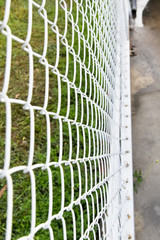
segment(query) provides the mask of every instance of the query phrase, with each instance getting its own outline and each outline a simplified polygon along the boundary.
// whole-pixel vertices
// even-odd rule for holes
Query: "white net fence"
[[[0,143],[1,150],[0,157],[0,239],[52,240],[73,239],[122,239],[134,239],[134,234],[131,144],[129,57],[128,24],[128,2],[123,0],[7,0],[0,2],[1,13],[0,18],[0,62],[0,132],[1,136]]]

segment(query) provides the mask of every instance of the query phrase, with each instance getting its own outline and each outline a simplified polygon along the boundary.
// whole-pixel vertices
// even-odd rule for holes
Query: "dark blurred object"
[[[136,0],[131,0],[131,6],[132,16],[134,20],[136,18],[137,8]]]
[[[134,44],[133,46],[131,43],[130,48],[130,56],[133,57],[133,56],[137,56],[136,52],[136,48]]]

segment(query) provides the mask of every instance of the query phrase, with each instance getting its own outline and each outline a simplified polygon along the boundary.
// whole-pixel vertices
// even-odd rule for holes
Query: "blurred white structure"
[[[143,10],[144,10],[146,6],[149,1],[150,0],[137,0],[137,16],[135,22],[135,26],[138,27],[143,27]]]

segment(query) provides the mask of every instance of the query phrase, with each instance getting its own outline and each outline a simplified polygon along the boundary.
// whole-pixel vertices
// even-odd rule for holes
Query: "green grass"
[[[142,172],[142,171],[140,168],[139,170],[135,170],[133,174],[134,180],[134,189],[135,193],[138,193],[138,189],[143,181],[144,179]]]
[[[13,199],[13,216],[12,239],[15,240],[30,233],[31,215],[31,182],[30,175],[20,171],[12,175],[14,192]],[[27,165],[28,161],[30,138],[30,116],[29,111],[24,111],[21,105],[17,104],[12,104],[12,123],[11,146],[11,157],[10,168],[18,166]],[[12,56],[11,73],[9,87],[7,95],[11,98],[20,99],[26,101],[28,94],[29,70],[29,56],[22,48],[21,44],[13,40],[12,43]],[[49,183],[47,170],[36,169],[34,172],[36,183],[36,226],[47,221],[49,202]],[[28,1],[24,0],[12,0],[9,20],[8,24],[13,34],[22,39],[25,40],[27,33],[28,5]],[[35,110],[35,143],[33,164],[45,163],[46,159],[47,149],[46,118],[39,111]],[[34,83],[33,94],[31,104],[37,106],[43,107],[45,91],[45,67],[40,63],[38,58],[34,57]],[[42,54],[44,41],[44,22],[38,13],[38,9],[33,6],[32,36],[30,41],[33,51]],[[59,213],[61,204],[61,188],[60,169],[51,166],[53,186],[53,215]],[[49,100],[47,110],[56,113],[58,104],[58,80],[56,75],[51,70],[49,73]],[[51,161],[57,162],[59,157],[59,121],[50,117],[51,133]],[[0,103],[0,168],[2,169],[4,164],[5,144],[5,103]],[[56,35],[49,26],[48,37],[48,46],[46,58],[50,64],[54,65],[56,60],[56,52],[57,44]],[[6,228],[7,191],[6,190],[0,199],[0,240],[4,240]],[[0,92],[3,86],[6,52],[6,44],[7,38],[2,34],[0,34]],[[69,166],[63,165],[65,184],[65,206],[69,205],[71,198],[71,171]],[[63,149],[62,160],[68,160],[69,156],[69,131],[67,123],[63,122]],[[61,80],[61,102],[60,115],[65,116],[67,111],[67,84]],[[60,41],[60,55],[58,68],[61,74],[65,74],[66,68],[66,49]],[[53,220],[51,224],[54,234],[55,240],[63,240],[62,222],[59,220]],[[72,216],[70,212],[65,212],[64,215],[67,225],[67,237],[69,240],[73,239]],[[54,21],[55,13],[55,4],[54,0],[47,0],[45,8],[47,12],[49,20]],[[80,210],[79,206],[74,206],[74,210],[76,219],[77,240],[81,235],[81,223]],[[59,32],[63,35],[65,26],[65,17],[64,12],[60,6],[59,9],[58,22]],[[77,132],[76,127],[72,124],[72,144],[73,148],[72,159],[76,159],[77,143]],[[70,99],[71,97],[69,118],[75,119],[75,92],[71,88]],[[74,199],[78,198],[79,186],[77,165],[74,165]],[[42,240],[49,239],[49,230],[40,230],[35,235],[34,240]],[[68,80],[73,81],[73,71],[74,67],[73,56],[69,54]],[[85,191],[85,183],[84,164],[80,164],[82,177],[82,195]],[[82,129],[80,128],[80,149],[79,158],[83,157],[83,138]],[[78,88],[80,83],[80,68],[78,64],[76,66],[76,79],[75,84]],[[84,228],[87,228],[87,223],[86,202],[82,200],[82,204],[84,211]],[[72,27],[68,21],[68,28],[66,38],[71,45]],[[80,94],[78,94],[78,113],[77,122],[81,120],[81,101]],[[0,0],[0,17],[4,15],[5,0]],[[74,51],[78,53],[78,36],[75,31]],[[83,123],[86,124],[87,119],[86,115],[87,103],[84,98],[84,114]],[[82,69],[82,83],[81,90],[85,91],[85,73]],[[86,142],[86,155],[87,157],[89,146],[87,130],[85,130]],[[0,179],[0,191],[6,184],[6,179]],[[78,25],[81,32],[82,29],[82,16],[80,13]],[[74,2],[72,13],[75,21],[76,17],[76,5]],[[84,45],[81,40],[81,46],[80,57],[83,61],[83,51]],[[88,87],[86,93],[88,97],[90,93],[90,80],[88,75]],[[87,27],[85,22],[83,35],[87,38]],[[86,51],[85,65],[88,66],[89,55]],[[91,197],[87,197],[90,206],[92,206]],[[92,220],[92,207],[90,207],[90,217]],[[92,164],[93,173],[99,169],[94,169],[94,164]],[[91,61],[90,70],[92,73],[93,64]],[[87,163],[88,175],[89,181],[89,163]],[[93,239],[92,232],[89,239]],[[90,153],[93,154],[93,145]],[[94,90],[91,96],[93,100]],[[35,0],[40,4],[42,1]],[[95,202],[96,205],[96,196],[94,196]],[[94,121],[93,127],[96,127]],[[87,186],[90,187],[90,181]],[[67,1],[68,6],[70,1]]]

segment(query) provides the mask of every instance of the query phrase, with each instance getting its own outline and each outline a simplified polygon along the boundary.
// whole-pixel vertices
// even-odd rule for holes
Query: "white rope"
[[[129,64],[128,18],[127,5],[124,0],[69,0],[55,0],[54,11],[54,20],[48,17],[47,0],[38,1],[28,0],[28,26],[26,38],[22,39],[12,33],[12,28],[8,24],[11,12],[11,0],[6,0],[4,18],[0,22],[1,34],[6,37],[6,62],[3,86],[0,96],[0,101],[6,108],[5,154],[3,167],[0,171],[0,179],[7,179],[7,212],[5,240],[12,240],[14,203],[13,199],[14,189],[13,174],[29,174],[31,185],[31,209],[30,232],[26,237],[22,230],[20,240],[32,240],[40,230],[48,231],[51,240],[58,238],[52,226],[52,222],[61,220],[64,240],[67,239],[67,229],[72,228],[74,240],[79,239],[107,239],[112,240],[117,239],[134,239],[134,231],[132,174],[130,109]],[[28,161],[27,165],[19,165],[11,168],[11,161],[12,155],[11,151],[12,129],[13,121],[11,117],[14,104],[20,105],[24,112],[29,112],[30,126],[30,144]],[[27,99],[10,98],[8,94],[10,83],[12,60],[12,46],[13,42],[20,44],[23,50],[28,56],[29,69],[28,92]],[[49,199],[48,220],[36,225],[36,209],[37,189],[35,170],[48,174],[49,191],[48,189]],[[35,125],[37,111],[46,118],[46,143],[46,163],[34,163],[36,134]],[[34,62],[37,58],[45,72],[44,100],[43,105],[36,105],[32,103],[34,87]],[[37,8],[38,16],[44,23],[43,50],[41,54],[31,45],[33,18],[33,8]],[[51,167],[57,168],[60,174],[59,178],[61,191],[61,203],[60,210],[57,214],[53,214],[53,174]],[[57,121],[59,128],[59,143],[58,162],[51,158],[52,147],[51,142],[51,133],[51,121]],[[58,95],[56,111],[48,110],[50,106],[50,79],[51,74],[58,80],[56,89]],[[47,56],[49,37],[49,30],[56,36],[56,48],[52,54],[56,56],[54,64]],[[65,170],[69,166],[71,183],[70,202],[68,206],[64,205],[66,193]],[[77,232],[77,218],[74,210],[75,206],[79,206],[81,227],[80,236]],[[63,159],[64,143],[64,134],[68,134],[68,159]],[[65,49],[65,60],[64,73],[59,67],[62,60],[61,49]],[[67,86],[67,103],[64,110],[63,86]],[[71,227],[64,216],[66,212],[70,212],[72,219]],[[58,20],[60,12],[63,12],[63,30]],[[78,181],[78,197],[76,198],[75,181]],[[75,180],[75,165],[79,174]],[[65,132],[64,124],[67,124],[68,132]],[[72,133],[75,127],[76,134]],[[87,227],[84,223],[87,218]],[[70,38],[67,33],[71,33]],[[73,66],[72,73],[70,67]]]

